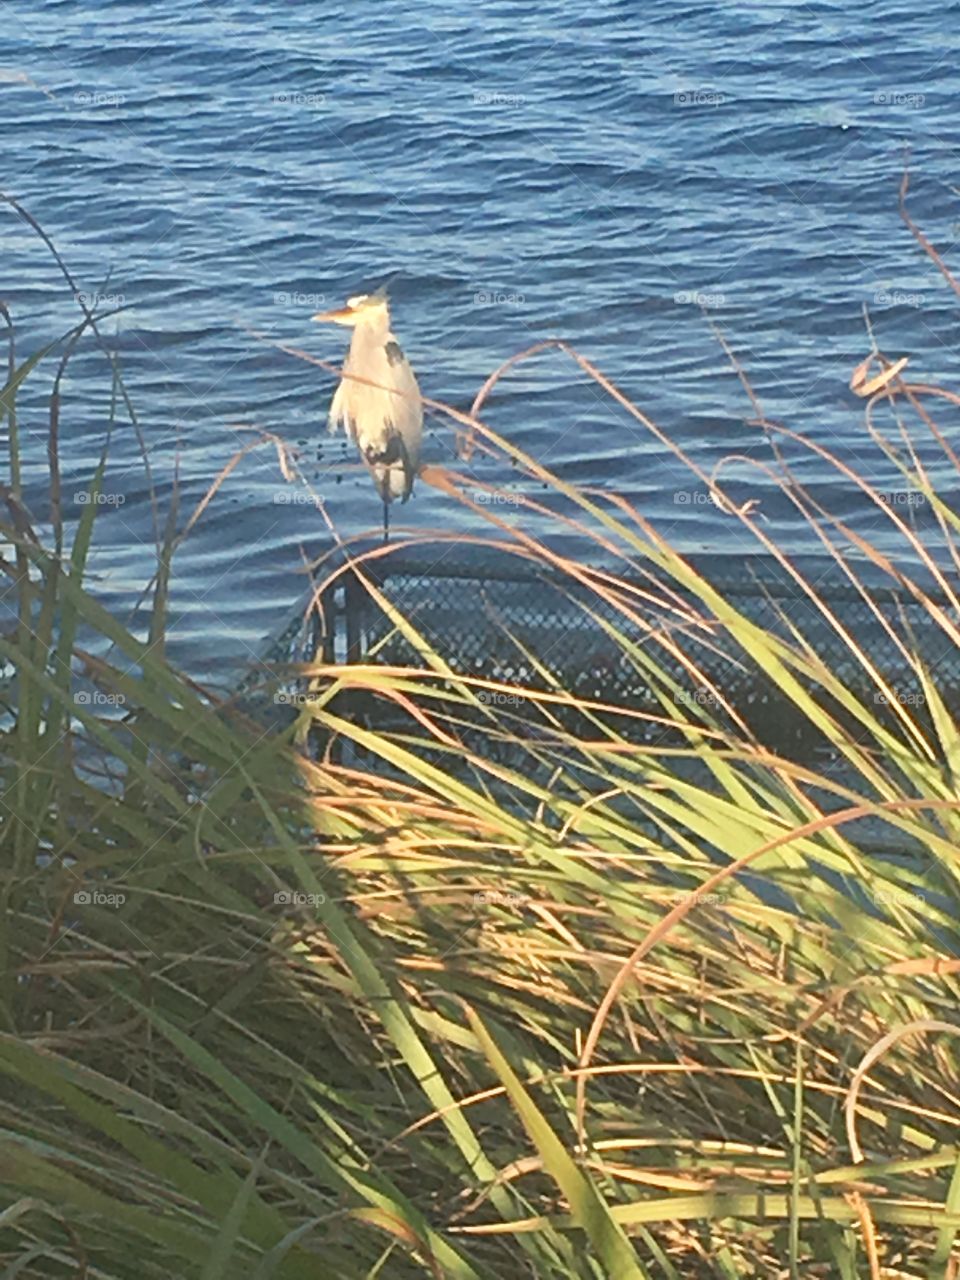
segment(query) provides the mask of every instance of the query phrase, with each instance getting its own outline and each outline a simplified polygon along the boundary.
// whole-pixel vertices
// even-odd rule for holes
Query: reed
[[[84,575],[98,504],[45,544],[18,495],[18,435],[14,429],[0,533],[18,624],[0,638],[8,678],[2,732],[0,1059],[0,1263],[10,1277],[470,1278],[955,1277],[960,1187],[958,1029],[958,726],[906,623],[875,611],[899,664],[892,677],[771,537],[757,512],[732,504],[718,475],[699,478],[773,558],[846,653],[842,671],[826,665],[802,624],[766,631],[720,593],[622,498],[569,486],[491,429],[490,399],[503,369],[467,413],[437,404],[470,447],[490,450],[565,498],[564,516],[529,498],[522,520],[504,522],[461,468],[434,468],[422,479],[475,509],[499,555],[550,569],[654,694],[652,705],[626,707],[562,687],[546,657],[517,644],[531,674],[521,683],[465,673],[391,596],[376,569],[383,550],[352,556],[351,566],[407,661],[389,661],[388,647],[351,666],[312,662],[274,671],[313,690],[293,721],[272,731],[196,686],[164,658],[164,601],[178,546],[225,478],[182,523],[160,517],[150,633],[141,637],[102,608]],[[770,469],[866,603],[873,598],[844,551],[850,542],[921,610],[952,652],[957,642],[956,514],[927,479],[930,441],[954,461],[939,413],[957,399],[877,354],[859,378],[870,432],[934,511],[952,563],[937,563],[907,521],[836,457],[752,409],[773,442],[811,449],[874,500],[937,585],[936,594],[814,502],[789,473]],[[704,637],[762,676],[844,764],[832,775],[770,747],[702,665]],[[626,413],[683,457],[673,442],[575,349],[555,344]],[[594,570],[552,551],[550,532],[566,520],[613,568]],[[17,390],[46,352],[12,361],[0,408],[14,427]],[[77,698],[78,677],[122,701],[122,717]],[[913,851],[908,859],[877,854],[867,827]],[[59,399],[48,427],[51,487],[58,473]],[[343,712],[359,693],[376,712],[362,721]],[[662,602],[672,625],[650,627],[650,601]],[[922,701],[898,701],[892,679],[921,691]],[[79,634],[111,642],[97,659]],[[121,370],[104,365],[123,406]]]

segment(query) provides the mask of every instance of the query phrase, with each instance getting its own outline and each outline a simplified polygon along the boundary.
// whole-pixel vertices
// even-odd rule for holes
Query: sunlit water
[[[906,143],[912,147],[911,211],[951,265],[957,266],[960,78],[952,52],[958,6],[721,3],[705,5],[594,3],[377,4],[13,3],[4,5],[2,186],[41,220],[85,293],[126,309],[103,329],[119,356],[148,450],[163,522],[178,468],[182,525],[208,485],[257,428],[294,445],[331,521],[346,535],[376,527],[377,498],[349,448],[323,430],[332,384],[326,373],[258,342],[249,329],[337,361],[346,334],[309,324],[312,311],[393,276],[395,326],[428,394],[464,407],[499,361],[543,336],[567,337],[707,470],[728,453],[770,464],[770,447],[706,319],[723,327],[768,414],[837,452],[893,495],[903,486],[872,448],[847,381],[867,349],[861,306],[868,303],[881,347],[909,357],[924,380],[954,378],[958,299],[900,222],[896,205]],[[170,653],[202,679],[220,679],[258,653],[304,592],[303,561],[330,541],[321,513],[291,500],[273,449],[256,450],[238,465],[176,556]],[[622,492],[683,547],[731,556],[744,542],[677,458],[558,354],[521,368],[497,389],[487,411],[492,426],[567,480]],[[122,411],[113,438],[91,571],[108,606],[129,611],[154,569],[152,512],[137,440]],[[47,250],[9,211],[2,212],[3,296],[15,313],[21,357],[66,330],[80,314]],[[104,445],[112,392],[107,364],[87,337],[68,369],[61,426],[64,490],[71,519]],[[884,517],[809,452],[783,444],[796,476],[862,532],[883,538]],[[740,461],[725,473],[733,498],[759,498],[766,531],[794,550],[814,550],[813,537],[760,471]],[[49,361],[22,399],[29,504],[39,520],[46,518],[46,396],[55,367]],[[397,517],[415,530],[479,528],[465,510],[424,486]],[[429,421],[427,461],[453,463],[451,431]],[[516,490],[517,475],[475,459],[478,479]],[[909,507],[918,529],[933,525],[929,510]]]

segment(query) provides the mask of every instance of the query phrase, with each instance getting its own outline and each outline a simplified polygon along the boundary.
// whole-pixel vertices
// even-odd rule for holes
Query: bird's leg
[[[389,542],[389,504],[385,499],[383,502],[383,543],[386,544]]]

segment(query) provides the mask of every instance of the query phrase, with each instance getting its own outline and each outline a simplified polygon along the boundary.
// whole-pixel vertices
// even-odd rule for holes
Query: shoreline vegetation
[[[158,555],[142,634],[104,609],[86,575],[107,452],[72,523],[64,521],[60,491],[61,380],[79,343],[100,343],[115,419],[138,432],[149,479],[149,454],[119,368],[81,297],[82,320],[52,347],[23,355],[7,310],[8,372],[0,399],[10,463],[0,497],[2,563],[17,622],[0,635],[2,730],[0,1001],[0,1266],[9,1277],[493,1280],[740,1280],[955,1280],[960,1266],[960,991],[960,730],[905,616],[879,609],[857,563],[909,600],[951,655],[960,652],[960,518],[928,479],[930,449],[959,470],[948,427],[960,398],[874,348],[851,378],[851,413],[861,399],[865,437],[932,513],[947,553],[935,560],[903,511],[824,447],[769,419],[722,333],[755,426],[771,444],[767,468],[884,635],[895,660],[881,665],[747,504],[741,507],[570,343],[539,343],[492,373],[468,412],[428,401],[459,435],[460,458],[486,450],[564,498],[565,515],[526,495],[508,520],[464,468],[426,467],[421,477],[487,522],[491,554],[554,574],[651,698],[632,706],[564,688],[547,659],[511,637],[527,671],[523,682],[467,671],[385,589],[381,568],[402,543],[350,555],[349,568],[390,639],[350,665],[315,659],[262,672],[262,696],[283,708],[271,733],[236,699],[215,699],[164,659],[167,600],[179,548],[243,454],[239,453],[192,512],[153,510]],[[484,415],[497,384],[522,358],[567,359],[684,463],[721,509],[749,532],[846,656],[830,664],[787,609],[782,630],[764,629],[707,580],[620,496],[571,487],[492,430]],[[833,771],[765,742],[701,656],[713,644],[769,683],[843,766]],[[816,503],[789,468],[787,447],[811,450],[882,511],[925,583]],[[57,369],[46,434],[51,519],[41,531],[22,502],[18,389],[40,364]],[[538,531],[564,525],[596,549],[603,571],[554,552]],[[280,438],[264,436],[243,448],[275,448],[284,480],[310,491]],[[73,283],[50,238],[18,204],[3,199],[40,237]],[[315,601],[343,569],[312,565]],[[900,206],[919,243],[960,290],[905,210],[906,178]]]

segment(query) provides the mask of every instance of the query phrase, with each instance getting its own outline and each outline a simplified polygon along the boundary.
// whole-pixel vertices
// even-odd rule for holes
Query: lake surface
[[[955,383],[959,301],[897,216],[905,144],[911,146],[911,212],[951,266],[960,271],[958,5],[740,3],[444,4],[184,4],[6,2],[1,62],[3,189],[21,201],[49,232],[84,294],[126,309],[104,324],[137,411],[164,521],[179,472],[181,525],[209,485],[256,428],[295,447],[329,517],[345,536],[379,527],[379,503],[351,448],[324,432],[331,376],[256,340],[249,329],[339,363],[347,333],[309,323],[311,313],[391,278],[395,327],[428,395],[466,408],[488,373],[513,352],[543,337],[567,337],[707,470],[730,453],[768,467],[772,452],[707,321],[720,325],[748,371],[767,414],[831,449],[892,495],[904,487],[870,442],[848,378],[868,349],[861,307],[868,304],[879,345],[925,380]],[[175,558],[171,655],[202,679],[220,680],[258,654],[304,593],[303,561],[330,543],[322,512],[292,497],[271,447],[244,456]],[[623,493],[685,548],[729,559],[744,541],[676,457],[557,354],[513,373],[489,402],[489,424],[565,479]],[[153,515],[137,438],[122,413],[113,434],[92,566],[103,601],[121,613],[132,608],[154,568]],[[2,296],[15,315],[21,357],[66,331],[81,315],[46,248],[8,209],[1,210]],[[61,420],[64,490],[72,517],[105,443],[112,384],[104,358],[86,337],[68,369]],[[888,542],[884,515],[807,450],[783,445],[797,477],[861,532]],[[815,541],[759,467],[740,461],[726,474],[735,499],[759,498],[767,532],[795,550],[815,551]],[[48,360],[23,394],[27,503],[45,518]],[[395,519],[416,530],[482,530],[481,521],[423,484]],[[452,431],[429,420],[426,461],[455,465]],[[474,458],[478,480],[518,488],[513,472]],[[909,507],[917,528],[933,529],[929,510]],[[953,416],[937,410],[945,435],[956,434]]]

